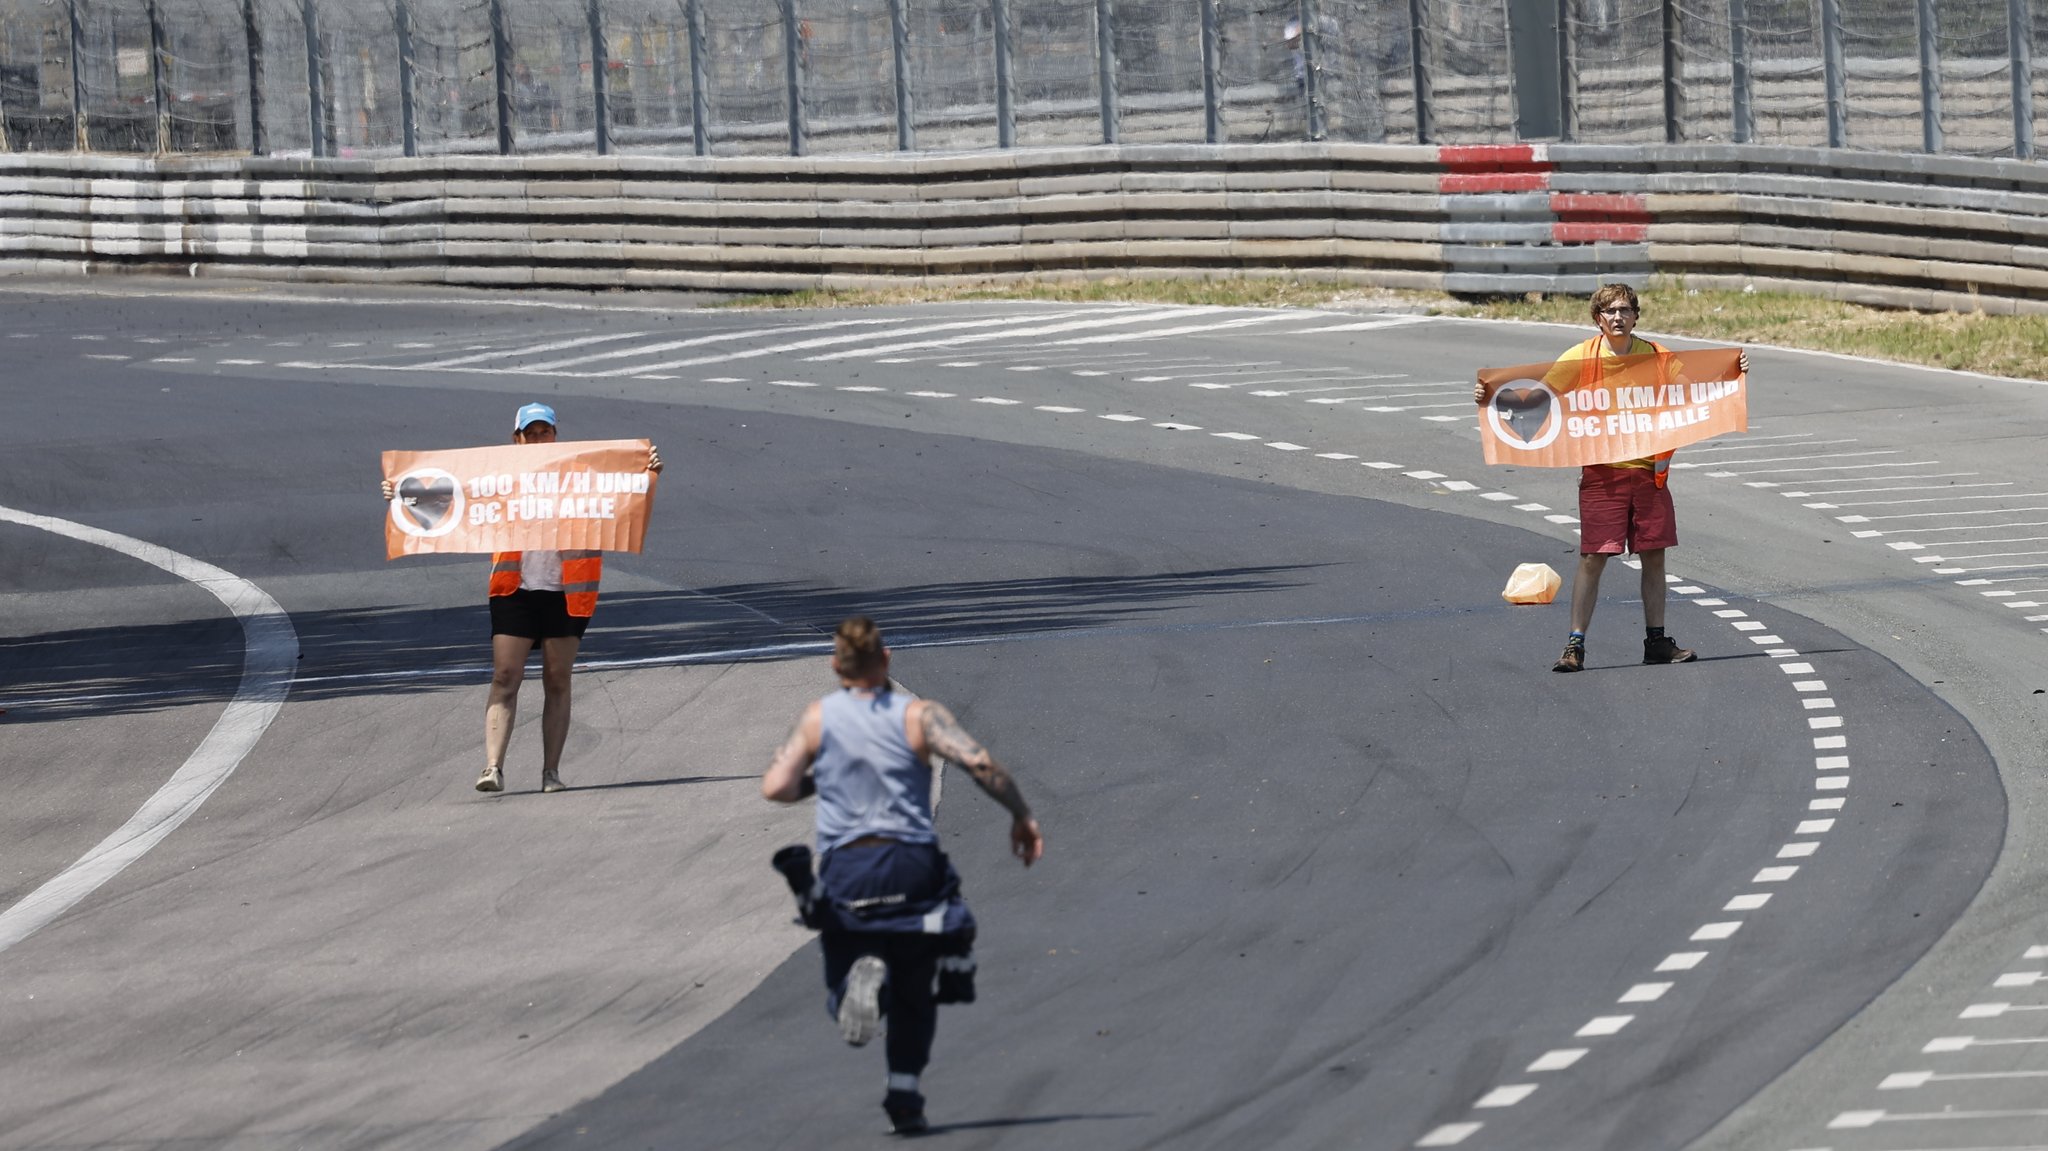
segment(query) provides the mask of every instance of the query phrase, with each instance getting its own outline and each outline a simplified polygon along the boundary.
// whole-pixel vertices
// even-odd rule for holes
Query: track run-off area
[[[1750,430],[1679,451],[1669,629],[1698,663],[1643,667],[1637,572],[1610,565],[1582,675],[1552,675],[1567,606],[1510,607],[1499,594],[1516,563],[1574,564],[1575,472],[1483,466],[1469,391],[1477,368],[1548,359],[1592,330],[1386,313],[986,301],[839,311],[710,310],[685,299],[16,281],[0,293],[0,743],[0,1148],[755,1148],[883,1144],[881,1052],[847,1049],[824,1013],[817,958],[768,856],[810,835],[810,809],[762,802],[757,777],[804,702],[829,690],[829,629],[855,611],[882,623],[903,685],[944,702],[1012,768],[1047,832],[1047,858],[1026,872],[1007,857],[1004,814],[955,778],[938,821],[981,922],[979,1002],[945,1009],[924,1089],[940,1147],[2011,1150],[2048,1145],[2048,477],[2039,460],[2048,385],[1752,347]],[[564,794],[540,794],[538,672],[529,676],[502,796],[475,793],[489,652],[483,556],[383,560],[379,452],[505,443],[515,407],[550,402],[566,439],[650,438],[667,460],[644,552],[612,556],[578,671]]]

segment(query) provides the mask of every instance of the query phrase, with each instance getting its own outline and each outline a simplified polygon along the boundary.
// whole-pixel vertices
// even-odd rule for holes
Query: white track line
[[[243,674],[233,699],[185,763],[123,825],[71,865],[0,914],[0,952],[23,940],[64,913],[145,854],[192,815],[235,770],[278,714],[291,685],[299,643],[288,616],[274,599],[252,583],[218,567],[145,541],[69,521],[0,506],[0,520],[32,527],[116,551],[199,585],[220,600],[242,624],[245,646]]]

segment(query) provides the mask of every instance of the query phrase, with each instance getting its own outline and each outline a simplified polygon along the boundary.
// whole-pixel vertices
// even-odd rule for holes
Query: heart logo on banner
[[[1518,389],[1502,389],[1496,392],[1493,401],[1496,411],[1515,435],[1525,442],[1531,442],[1549,421],[1552,408],[1552,397],[1548,391],[1538,386]]]
[[[401,481],[398,489],[404,511],[423,532],[432,533],[449,517],[454,504],[457,488],[453,478],[439,477],[427,479],[409,476]]]

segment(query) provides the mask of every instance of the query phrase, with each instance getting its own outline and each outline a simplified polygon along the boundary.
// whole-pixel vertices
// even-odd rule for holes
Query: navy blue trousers
[[[949,936],[918,931],[892,930],[868,931],[828,929],[820,932],[829,1013],[835,1016],[851,965],[864,954],[879,957],[889,969],[880,1004],[888,1021],[885,1046],[889,1072],[918,1075],[927,1067],[936,1030],[937,1007],[933,996],[939,956],[958,944]],[[819,875],[831,899],[842,906],[873,900],[883,914],[896,898],[915,904],[939,898],[949,875],[944,857],[934,845],[886,844],[840,848],[827,853]]]

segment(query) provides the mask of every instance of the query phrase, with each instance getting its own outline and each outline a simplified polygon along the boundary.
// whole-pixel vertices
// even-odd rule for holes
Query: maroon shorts
[[[1627,551],[1640,552],[1677,546],[1675,509],[1668,488],[1658,487],[1652,469],[1594,465],[1583,467],[1579,486],[1580,554],[1620,554]]]

